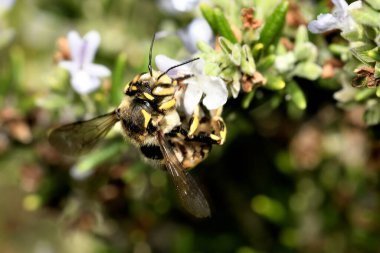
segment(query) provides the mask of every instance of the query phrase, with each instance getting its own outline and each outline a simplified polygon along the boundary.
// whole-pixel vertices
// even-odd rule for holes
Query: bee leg
[[[223,119],[221,116],[222,110],[222,108],[219,108],[217,109],[211,113],[212,115],[211,121],[211,125],[213,130],[213,134],[210,134],[216,136],[214,137],[215,141],[217,138],[217,144],[221,145],[225,142],[227,131],[227,129]]]
[[[200,110],[199,105],[197,105],[189,122],[189,130],[187,134],[187,137],[191,139],[194,137],[194,133],[195,133],[199,126],[199,112]]]
[[[227,129],[224,122],[223,118],[221,116],[221,108],[211,112],[211,119],[207,118],[199,119],[199,107],[197,107],[189,123],[189,131],[181,127],[177,127],[171,130],[167,135],[174,136],[178,136],[188,141],[194,141],[201,142],[207,144],[211,144],[222,145],[226,138]]]
[[[180,127],[176,127],[178,128],[175,128],[166,135],[173,137],[178,137],[183,139],[184,140],[192,142],[199,142],[212,145],[213,144],[219,144],[220,138],[219,138],[215,135],[201,131],[195,134],[190,138],[188,136],[188,132],[187,130]]]

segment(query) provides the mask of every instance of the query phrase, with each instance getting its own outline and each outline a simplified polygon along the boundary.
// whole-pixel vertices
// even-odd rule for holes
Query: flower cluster
[[[380,90],[379,86],[380,82],[380,36],[376,33],[379,27],[380,1],[356,1],[350,4],[343,0],[333,0],[334,8],[332,14],[320,14],[317,19],[310,22],[308,26],[309,30],[314,33],[321,33],[332,30],[341,30],[341,36],[349,42],[346,48],[333,44],[329,46],[337,53],[341,55],[341,60],[348,63],[342,71],[344,75],[355,75],[350,81],[345,78],[341,78],[342,88],[334,94],[334,98],[343,105],[352,104],[361,104],[365,103],[366,111],[364,117],[367,125],[374,125],[380,123],[380,116],[378,112],[378,103],[376,97],[380,97]],[[359,88],[364,86],[364,90]]]
[[[362,1],[356,1],[348,5],[345,0],[332,0],[335,7],[334,11],[330,14],[320,14],[317,19],[309,23],[308,27],[311,32],[316,33],[321,33],[332,30],[337,29],[341,30],[344,33],[348,33],[353,31],[357,29],[357,25],[355,21],[349,11],[362,8]]]

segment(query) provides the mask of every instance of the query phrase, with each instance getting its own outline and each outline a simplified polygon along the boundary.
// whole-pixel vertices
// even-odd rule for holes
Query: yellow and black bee
[[[119,107],[109,113],[87,121],[82,121],[62,126],[51,131],[49,135],[49,142],[56,148],[66,154],[73,155],[87,151],[94,147],[100,139],[106,135],[116,122],[120,122],[126,137],[139,149],[146,160],[162,165],[167,171],[175,186],[176,191],[183,206],[188,212],[197,217],[205,217],[210,216],[210,210],[207,200],[188,170],[206,158],[213,144],[223,144],[226,134],[226,130],[223,120],[220,116],[221,111],[217,111],[212,115],[199,117],[201,108],[197,107],[189,122],[179,112],[176,107],[176,94],[181,86],[181,82],[191,76],[183,76],[176,79],[169,77],[167,73],[177,67],[198,59],[192,59],[170,68],[164,72],[154,71],[151,66],[152,50],[154,37],[150,48],[148,72],[140,74],[125,86],[124,92],[125,96]]]

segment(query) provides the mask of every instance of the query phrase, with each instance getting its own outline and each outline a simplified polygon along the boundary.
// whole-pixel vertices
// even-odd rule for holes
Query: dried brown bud
[[[334,76],[334,69],[336,68],[340,68],[344,65],[343,64],[340,60],[334,58],[328,59],[330,60],[325,61],[324,66],[323,64],[322,78],[326,79],[333,78]]]
[[[254,8],[243,8],[241,12],[241,17],[243,25],[243,29],[254,30],[258,29],[262,25],[262,21],[260,20],[255,19],[254,14]]]
[[[241,77],[240,82],[241,82],[242,90],[247,93],[251,92],[254,86],[261,86],[266,84],[267,80],[260,72],[256,71],[253,75],[254,76],[250,76],[245,74]]]
[[[298,26],[302,25],[306,25],[307,23],[305,19],[302,15],[299,8],[298,4],[293,1],[290,1],[289,9],[287,13],[286,19],[286,23],[290,26],[298,27]]]
[[[56,43],[58,48],[58,49],[54,55],[54,62],[57,63],[63,60],[70,60],[71,58],[71,57],[68,40],[66,37],[62,37],[58,38]]]
[[[366,86],[369,88],[374,88],[380,85],[380,78],[375,78],[374,73],[375,72],[374,68],[365,66],[363,67],[361,67],[354,70],[354,72],[356,75],[357,76],[353,78],[352,82],[352,86],[355,87],[359,87]]]

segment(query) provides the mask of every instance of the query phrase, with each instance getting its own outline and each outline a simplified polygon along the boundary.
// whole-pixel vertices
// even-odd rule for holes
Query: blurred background
[[[121,95],[123,85],[138,73],[147,71],[149,46],[153,34],[158,31],[175,31],[188,25],[200,12],[169,1],[101,0],[97,1],[47,0],[0,0],[4,7],[0,19],[0,253],[42,253],[133,252],[138,253],[161,252],[226,252],[249,253],[284,252],[380,252],[379,239],[380,234],[379,161],[380,147],[378,127],[366,128],[362,120],[364,109],[360,104],[343,109],[336,105],[333,94],[338,88],[339,80],[319,81],[297,80],[308,101],[308,107],[302,114],[290,115],[285,103],[274,109],[258,99],[246,109],[241,108],[242,98],[230,99],[225,106],[224,116],[228,129],[227,142],[222,146],[214,147],[209,157],[190,173],[200,182],[211,204],[212,218],[194,219],[182,209],[176,198],[174,190],[164,173],[145,164],[136,150],[123,140],[117,126],[94,151],[83,157],[75,158],[65,157],[51,147],[47,141],[47,132],[54,126],[106,113],[116,106]],[[99,90],[81,97],[71,89],[68,73],[57,65],[68,49],[63,38],[72,30],[78,31],[82,36],[93,29],[99,32],[102,40],[94,61],[112,70],[112,77],[105,78]],[[164,54],[177,60],[192,57],[177,36],[169,36],[155,41],[154,54]],[[295,1],[299,6],[311,9],[312,3],[327,8],[329,1]],[[246,5],[261,1],[242,1]]]

